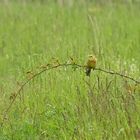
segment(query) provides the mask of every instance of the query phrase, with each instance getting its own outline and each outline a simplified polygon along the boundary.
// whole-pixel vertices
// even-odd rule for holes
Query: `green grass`
[[[120,4],[104,5],[92,5],[67,7],[62,8],[54,4],[44,5],[36,3],[31,3],[27,5],[23,5],[18,3],[9,3],[8,5],[0,4],[0,94],[0,122],[2,122],[2,115],[11,101],[9,98],[12,93],[17,90],[19,86],[17,83],[22,83],[26,78],[26,73],[28,70],[39,71],[39,66],[52,62],[52,57],[57,57],[61,63],[68,61],[70,56],[74,57],[79,64],[85,64],[88,54],[95,53],[98,59],[97,66],[104,69],[112,70],[129,75],[139,80],[140,78],[140,25],[140,18],[139,5],[126,5]],[[7,115],[3,126],[0,127],[0,139],[3,140],[42,140],[46,139],[53,140],[105,140],[133,140],[138,139],[138,131],[140,131],[140,91],[139,87],[130,93],[124,88],[125,79],[116,76],[112,76],[98,71],[92,72],[90,79],[85,76],[84,70],[78,69],[74,72],[71,67],[67,68],[60,68],[46,72],[36,78],[25,87],[22,92],[20,98],[18,98]],[[133,87],[134,83],[128,79],[128,83]],[[89,83],[90,87],[86,84],[85,79]]]

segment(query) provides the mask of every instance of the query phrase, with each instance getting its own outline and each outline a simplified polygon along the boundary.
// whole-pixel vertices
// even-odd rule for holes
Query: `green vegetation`
[[[52,58],[58,58],[60,62],[68,62],[70,57],[74,58],[78,64],[84,65],[87,60],[88,54],[95,54],[98,60],[97,67],[104,69],[116,71],[131,76],[140,81],[140,13],[139,11],[140,7],[139,3],[135,4],[110,4],[106,5],[94,4],[81,5],[77,4],[71,7],[63,6],[59,6],[54,3],[44,4],[36,3],[22,4],[16,3],[0,4],[0,97],[0,123],[3,123],[3,114],[14,97],[14,91],[17,91],[21,83],[27,79],[27,71],[37,72],[41,70],[41,66],[53,62]],[[134,140],[140,138],[140,85],[135,85],[133,81],[122,78],[97,71],[92,72],[90,78],[86,76],[83,69],[76,69],[75,71],[70,67],[63,67],[44,72],[34,79],[24,88],[5,117],[3,125],[0,126],[0,140]]]

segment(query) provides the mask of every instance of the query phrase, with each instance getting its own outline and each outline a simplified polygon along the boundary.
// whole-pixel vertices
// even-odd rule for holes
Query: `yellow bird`
[[[91,70],[93,69],[94,70],[96,66],[97,59],[94,55],[90,55],[89,54],[88,59],[86,66],[86,75],[89,76],[90,76]]]

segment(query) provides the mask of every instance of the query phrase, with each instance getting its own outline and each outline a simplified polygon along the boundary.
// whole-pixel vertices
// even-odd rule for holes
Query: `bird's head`
[[[93,61],[95,64],[97,61],[97,57],[96,59],[95,55],[88,55],[88,60]]]

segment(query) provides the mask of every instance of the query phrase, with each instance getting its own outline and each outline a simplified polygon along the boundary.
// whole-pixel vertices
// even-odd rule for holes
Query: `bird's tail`
[[[86,70],[86,72],[85,72],[87,76],[90,76],[91,70],[91,68],[87,67]]]

